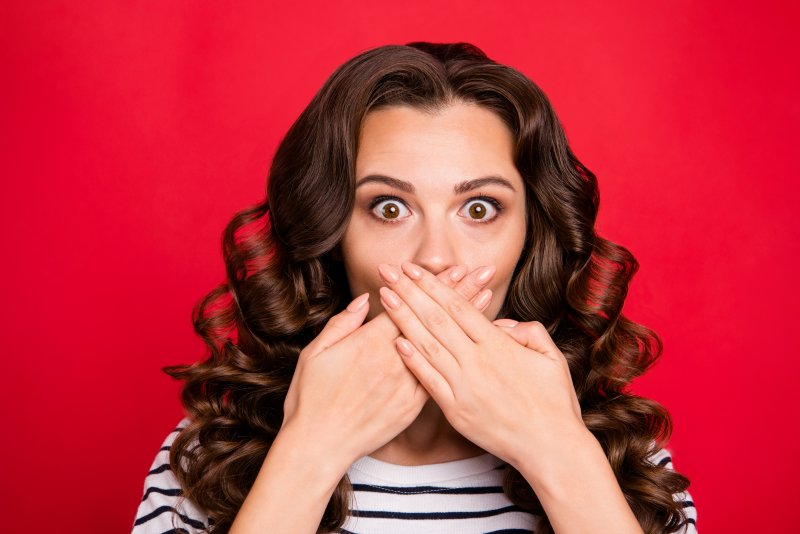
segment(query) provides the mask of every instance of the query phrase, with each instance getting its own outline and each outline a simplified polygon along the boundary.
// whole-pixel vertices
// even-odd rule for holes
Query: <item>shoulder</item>
[[[697,518],[697,513],[693,498],[688,491],[673,494],[673,500],[679,503],[683,508],[685,512],[687,520],[687,524],[683,530],[677,531],[681,534],[697,534],[696,526]],[[649,462],[655,465],[662,466],[670,470],[675,470],[673,463],[673,455],[670,449],[666,448],[661,448],[656,450],[647,458]]]
[[[162,533],[168,531],[195,533],[204,531],[208,523],[207,514],[190,501],[184,498],[182,489],[170,467],[170,448],[180,432],[191,421],[184,416],[166,436],[157,452],[144,481],[143,496],[139,504],[132,530],[132,534]]]

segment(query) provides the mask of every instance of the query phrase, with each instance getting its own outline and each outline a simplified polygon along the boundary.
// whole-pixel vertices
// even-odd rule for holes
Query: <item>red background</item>
[[[578,157],[599,176],[602,200],[598,226],[602,235],[629,248],[641,263],[624,310],[629,317],[654,329],[666,343],[662,361],[633,388],[665,404],[676,421],[671,445],[675,467],[691,478],[700,532],[786,532],[795,521],[798,433],[794,411],[798,353],[790,305],[799,299],[791,265],[799,258],[795,164],[798,114],[797,13],[790,2],[673,2],[657,8],[644,3],[478,2],[327,3],[207,2],[55,2],[15,0],[0,6],[2,201],[3,357],[2,388],[7,404],[4,413],[2,511],[5,532],[57,530],[64,533],[128,532],[142,493],[144,477],[161,442],[182,415],[177,384],[158,370],[163,365],[193,361],[204,353],[189,324],[192,305],[223,278],[220,233],[233,212],[262,199],[269,160],[286,129],[333,70],[356,53],[378,45],[416,40],[473,42],[495,59],[522,70],[548,93]]]

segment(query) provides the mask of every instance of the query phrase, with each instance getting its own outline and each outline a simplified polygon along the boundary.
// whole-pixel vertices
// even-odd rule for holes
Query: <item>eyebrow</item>
[[[492,184],[502,186],[516,192],[511,182],[506,179],[499,176],[490,175],[471,180],[460,182],[454,185],[453,189],[454,195],[459,195],[486,185]],[[396,178],[378,174],[371,174],[359,181],[356,188],[370,182],[382,183],[410,194],[415,194],[416,190],[413,184]]]

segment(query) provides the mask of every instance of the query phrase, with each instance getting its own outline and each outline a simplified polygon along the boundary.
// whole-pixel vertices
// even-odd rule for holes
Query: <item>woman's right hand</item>
[[[428,394],[397,353],[394,342],[401,332],[384,311],[362,326],[369,309],[368,293],[353,300],[347,309],[331,317],[317,337],[302,350],[284,404],[284,416],[281,432],[289,428],[305,443],[312,443],[328,455],[327,460],[337,462],[343,472],[356,460],[380,448],[408,427],[416,418],[429,398]],[[488,282],[478,283],[475,279],[479,267],[456,283],[449,275],[457,267],[451,267],[436,276],[474,303],[483,296],[481,310],[485,310],[491,300],[485,298],[490,291],[481,291]],[[356,310],[356,305],[362,301],[362,307]]]

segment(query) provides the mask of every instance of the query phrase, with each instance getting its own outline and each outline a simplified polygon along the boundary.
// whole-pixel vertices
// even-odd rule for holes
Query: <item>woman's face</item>
[[[492,320],[496,318],[505,298],[514,268],[521,254],[526,232],[525,188],[512,159],[512,133],[497,115],[479,105],[458,103],[433,116],[408,106],[394,106],[373,111],[366,116],[360,136],[356,164],[355,207],[341,243],[341,251],[352,295],[370,292],[369,320],[384,311],[378,291],[384,284],[376,268],[381,262],[397,266],[409,260],[435,274],[455,265],[466,264],[470,272],[481,265],[495,265],[497,270],[487,287],[493,291],[493,299],[483,315]]]

